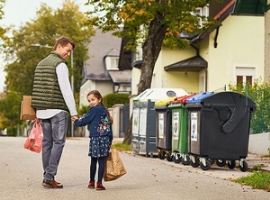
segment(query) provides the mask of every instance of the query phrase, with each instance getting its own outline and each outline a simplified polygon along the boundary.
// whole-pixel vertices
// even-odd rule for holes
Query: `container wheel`
[[[167,161],[172,162],[174,157],[173,155],[168,155],[168,153],[166,157]]]
[[[182,159],[183,160],[181,160],[183,165],[189,165],[191,161],[190,160],[189,155],[185,155]]]
[[[216,160],[210,159],[209,160],[212,166],[215,162],[215,161]]]
[[[234,169],[236,165],[236,161],[234,160],[230,160],[230,162],[229,160],[227,164],[230,169]]]
[[[200,162],[200,166],[202,170],[209,170],[211,166],[211,162],[208,160],[207,159],[205,163],[206,165],[203,164],[203,162]]]
[[[248,165],[246,161],[242,161],[242,165],[240,165],[240,169],[243,173],[244,172],[248,169]]]
[[[165,154],[162,150],[160,153],[159,151],[158,157],[162,160],[166,159],[165,158]]]
[[[178,163],[177,164],[181,162],[181,158],[182,159],[180,155],[176,154],[173,156],[173,159],[174,163]]]
[[[195,157],[194,162],[191,158],[190,162],[191,166],[195,168],[199,166],[200,165],[199,158],[197,157]]]
[[[221,160],[220,159],[216,160],[216,162],[217,166],[222,167],[224,167],[226,164],[226,160]]]

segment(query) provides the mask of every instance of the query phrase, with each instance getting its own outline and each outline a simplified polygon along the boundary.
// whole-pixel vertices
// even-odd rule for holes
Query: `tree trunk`
[[[132,114],[129,120],[127,132],[126,131],[125,136],[123,142],[124,143],[126,143],[131,144],[132,138],[132,116],[133,116]]]
[[[165,35],[166,31],[166,27],[164,26],[162,22],[163,22],[164,16],[157,12],[156,16],[151,22],[149,26],[147,39],[146,40],[143,45],[143,60],[141,68],[141,74],[139,83],[138,88],[138,94],[149,88],[151,88],[151,85],[152,77],[156,61],[159,55]]]
[[[166,26],[163,25],[163,21],[164,17],[161,13],[157,13],[155,17],[151,22],[149,26],[148,33],[146,40],[143,45],[143,59],[141,69],[141,74],[139,83],[138,88],[138,94],[151,87],[151,85],[152,77],[156,61],[159,55],[166,32]],[[131,144],[132,136],[132,116],[129,120],[128,129],[125,135],[123,143],[128,142],[126,143]]]
[[[265,43],[264,60],[264,82],[269,82],[270,80],[270,34],[270,10],[267,11],[266,10],[264,15],[265,21]],[[270,4],[270,0],[267,0],[267,5],[269,5]]]

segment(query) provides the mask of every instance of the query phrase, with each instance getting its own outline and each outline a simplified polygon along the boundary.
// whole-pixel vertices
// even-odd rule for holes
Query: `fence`
[[[269,118],[270,114],[270,87],[254,91],[250,90],[249,87],[246,87],[246,95],[256,103],[256,111],[252,114],[251,125],[251,132],[252,134],[257,133],[269,132],[270,130],[270,122]]]
[[[238,92],[248,97],[255,102],[256,106],[256,111],[252,113],[252,118],[250,122],[250,133],[253,134],[259,133],[270,132],[270,122],[269,118],[270,114],[270,87],[266,87],[260,89],[258,84],[256,84],[254,88],[250,87],[248,84],[244,86],[229,86],[229,89],[233,91]],[[215,93],[220,92],[222,92],[227,90],[226,86],[214,90]]]
[[[120,111],[119,115],[120,113],[119,126],[119,137],[124,137],[124,135],[126,132],[128,128],[129,118],[130,115],[129,110],[130,105],[128,104],[125,105],[121,107],[120,106]]]

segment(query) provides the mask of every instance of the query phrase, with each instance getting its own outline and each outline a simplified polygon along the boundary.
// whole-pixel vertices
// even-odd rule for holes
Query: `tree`
[[[32,91],[32,84],[35,67],[40,60],[49,54],[53,49],[51,49],[35,46],[32,44],[38,44],[52,46],[54,45],[56,39],[63,35],[71,38],[75,42],[76,46],[74,52],[74,66],[73,71],[70,70],[70,77],[73,73],[74,79],[74,91],[79,92],[83,67],[83,62],[87,57],[87,46],[90,41],[90,37],[93,33],[93,29],[91,25],[89,25],[87,16],[79,10],[79,6],[68,0],[63,2],[62,8],[54,10],[43,3],[41,7],[37,12],[37,17],[19,28],[19,30],[14,30],[11,37],[5,41],[5,46],[6,60],[10,63],[4,68],[7,74],[5,83],[6,83],[7,90],[19,92],[24,95],[31,95]],[[67,65],[70,67],[70,60],[68,60],[69,64]]]
[[[105,1],[89,0],[87,5],[92,5],[93,9],[88,12],[91,18],[95,18],[95,25],[102,29],[104,31],[113,31],[116,36],[129,38],[129,42],[125,48],[135,50],[138,46],[142,45],[143,56],[140,79],[138,87],[138,93],[142,92],[146,89],[151,87],[152,75],[154,70],[155,64],[163,45],[172,48],[184,48],[189,45],[189,41],[180,38],[180,33],[184,32],[193,34],[208,31],[217,23],[215,20],[202,16],[196,14],[198,7],[202,7],[208,4],[209,0],[193,0],[195,1],[177,0],[109,0]],[[130,126],[125,136],[124,142],[131,143],[131,129]],[[201,21],[204,26],[199,26]],[[124,26],[124,29],[119,27]]]
[[[3,115],[5,119],[2,122],[3,127],[0,127],[0,129],[7,127],[10,127],[11,129],[12,130],[16,129],[16,125],[20,124],[21,123],[19,117],[18,117],[20,114],[20,108],[21,98],[19,94],[15,92],[8,92],[5,98],[1,100],[0,101],[0,110]],[[13,131],[14,132],[10,134],[13,135],[17,134]]]
[[[2,20],[4,15],[3,8],[5,4],[6,0],[0,0],[0,20]],[[0,27],[0,37],[2,40],[5,39],[6,35],[5,37],[6,32],[10,29],[8,28]]]
[[[70,77],[73,73],[74,79],[74,84],[75,100],[78,95],[81,83],[81,78],[83,67],[83,63],[87,57],[88,45],[90,41],[90,37],[94,32],[93,27],[88,22],[88,17],[79,10],[79,6],[69,0],[63,1],[62,8],[54,10],[43,3],[41,7],[36,13],[38,17],[28,22],[17,30],[13,30],[11,36],[4,38],[3,51],[5,54],[5,60],[8,64],[5,66],[6,76],[6,91],[7,95],[3,102],[5,106],[0,106],[0,111],[5,119],[11,123],[9,124],[5,123],[4,126],[12,126],[17,123],[20,124],[23,122],[19,120],[20,113],[19,108],[22,95],[31,95],[32,91],[32,85],[35,68],[40,60],[49,54],[53,49],[44,48],[35,46],[32,44],[37,44],[53,46],[57,38],[63,35],[71,38],[75,42],[76,46],[74,52],[73,70],[70,70]],[[10,95],[14,93],[20,96],[14,101],[5,100],[10,99]],[[69,64],[68,65],[70,69],[70,59],[68,60]],[[0,30],[0,37],[1,35],[1,28]]]

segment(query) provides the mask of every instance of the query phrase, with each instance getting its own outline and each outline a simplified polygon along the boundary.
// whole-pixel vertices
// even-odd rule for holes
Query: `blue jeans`
[[[51,118],[47,119],[41,119],[41,124],[43,132],[42,154],[42,160],[44,172],[44,179],[47,180],[54,180],[54,178],[57,173],[58,166],[66,140],[66,136],[68,124],[68,113],[63,111],[56,115]]]

